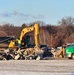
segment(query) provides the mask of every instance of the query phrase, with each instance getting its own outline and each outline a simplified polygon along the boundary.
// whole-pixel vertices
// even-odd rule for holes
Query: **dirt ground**
[[[70,60],[66,59],[62,60],[64,59],[60,60],[62,59],[58,60],[56,59],[54,60],[37,60],[39,61],[35,60],[14,60],[4,61],[0,61],[0,75],[74,75],[74,60]]]

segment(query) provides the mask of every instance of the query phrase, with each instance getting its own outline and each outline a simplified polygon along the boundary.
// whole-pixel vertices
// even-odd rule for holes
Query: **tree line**
[[[40,26],[39,33],[40,31],[39,36],[40,44],[42,44],[46,45],[50,47],[55,47],[60,46],[67,43],[73,43],[74,41],[74,18],[70,17],[66,17],[64,18],[63,18],[59,21],[57,25],[55,25],[45,24],[44,22],[40,21],[36,21],[39,25]],[[9,24],[6,24],[0,25],[0,38],[2,36],[6,37],[7,36],[15,36],[16,38],[20,36],[20,33],[22,29],[23,28],[27,26],[27,24],[25,24],[25,23],[20,26],[22,27],[18,26],[15,26],[11,24],[7,23]],[[32,25],[36,22],[33,22],[28,25]],[[30,34],[32,37],[33,33],[33,32],[28,34]]]

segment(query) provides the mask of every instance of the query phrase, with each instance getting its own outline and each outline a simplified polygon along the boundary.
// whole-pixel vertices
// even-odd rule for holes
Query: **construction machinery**
[[[51,51],[55,58],[56,57],[63,58],[74,59],[74,44],[70,44],[72,45],[65,45],[59,50],[55,50]]]
[[[52,53],[54,58],[57,58],[55,57],[60,58],[64,58],[65,56],[65,48],[63,47],[55,49],[53,49],[51,50],[51,54]]]
[[[24,28],[21,30],[20,39],[23,43],[25,43],[23,37],[28,33],[32,31],[34,31],[35,44],[36,47],[40,46],[39,45],[39,25],[37,23],[32,26],[29,26]],[[13,47],[14,45],[12,41],[12,39],[8,47]],[[27,42],[26,41],[26,43],[27,43]]]
[[[40,48],[40,44],[39,44],[39,25],[36,23],[34,25],[23,28],[21,31],[20,37],[19,37],[22,43],[21,43],[21,49],[18,49],[18,46],[15,44],[16,43],[16,40],[15,39],[10,41],[10,43],[9,43],[8,48],[6,50],[4,50],[3,59],[7,59],[8,61],[10,59],[18,60],[18,59],[25,59],[25,60],[28,60],[28,59],[36,59],[36,60],[39,60],[42,59],[44,56],[43,56],[46,48],[44,47],[44,48]],[[34,46],[30,46],[30,44],[28,43],[29,41],[27,41],[27,38],[26,41],[24,41],[24,38],[26,36],[26,34],[32,31],[34,32],[34,37],[35,39],[34,40],[35,40],[35,45]],[[27,41],[27,42],[26,41]]]

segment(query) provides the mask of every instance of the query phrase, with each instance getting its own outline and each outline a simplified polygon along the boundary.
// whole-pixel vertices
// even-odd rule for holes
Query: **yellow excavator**
[[[34,47],[30,48],[32,47],[27,48],[29,47],[24,47],[24,48],[19,50],[19,48],[17,51],[18,46],[16,46],[15,42],[17,41],[15,40],[11,40],[9,44],[8,49],[11,49],[8,51],[13,50],[10,52],[8,52],[10,56],[12,56],[12,58],[16,60],[19,59],[26,59],[24,60],[29,59],[34,59],[39,60],[43,58],[43,54],[44,52],[43,48],[41,49],[40,50],[39,39],[39,27],[38,23],[35,23],[34,25],[26,27],[21,30],[20,37],[19,37],[22,42],[24,42],[23,39],[24,36],[26,36],[26,34],[32,31],[34,32],[34,37],[35,43]],[[22,47],[22,44],[21,45]],[[12,55],[10,55],[10,54],[11,54]]]
[[[20,40],[23,42],[24,41],[22,41],[24,36],[28,33],[32,31],[34,31],[35,44],[35,47],[39,47],[39,26],[36,22],[33,26],[29,26],[22,29],[20,36]],[[18,47],[14,45],[14,42],[17,40],[11,40],[11,42],[9,44],[8,48],[9,48]]]

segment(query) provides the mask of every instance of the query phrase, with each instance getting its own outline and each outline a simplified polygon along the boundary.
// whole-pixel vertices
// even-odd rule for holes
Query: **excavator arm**
[[[27,27],[22,29],[20,36],[20,40],[22,40],[23,36],[27,35],[25,34],[29,32],[34,31],[35,44],[35,46],[39,46],[39,26],[36,22],[33,26]]]
[[[37,48],[39,45],[39,25],[36,23],[34,26],[35,30],[35,35],[34,33],[35,40],[35,44]]]

